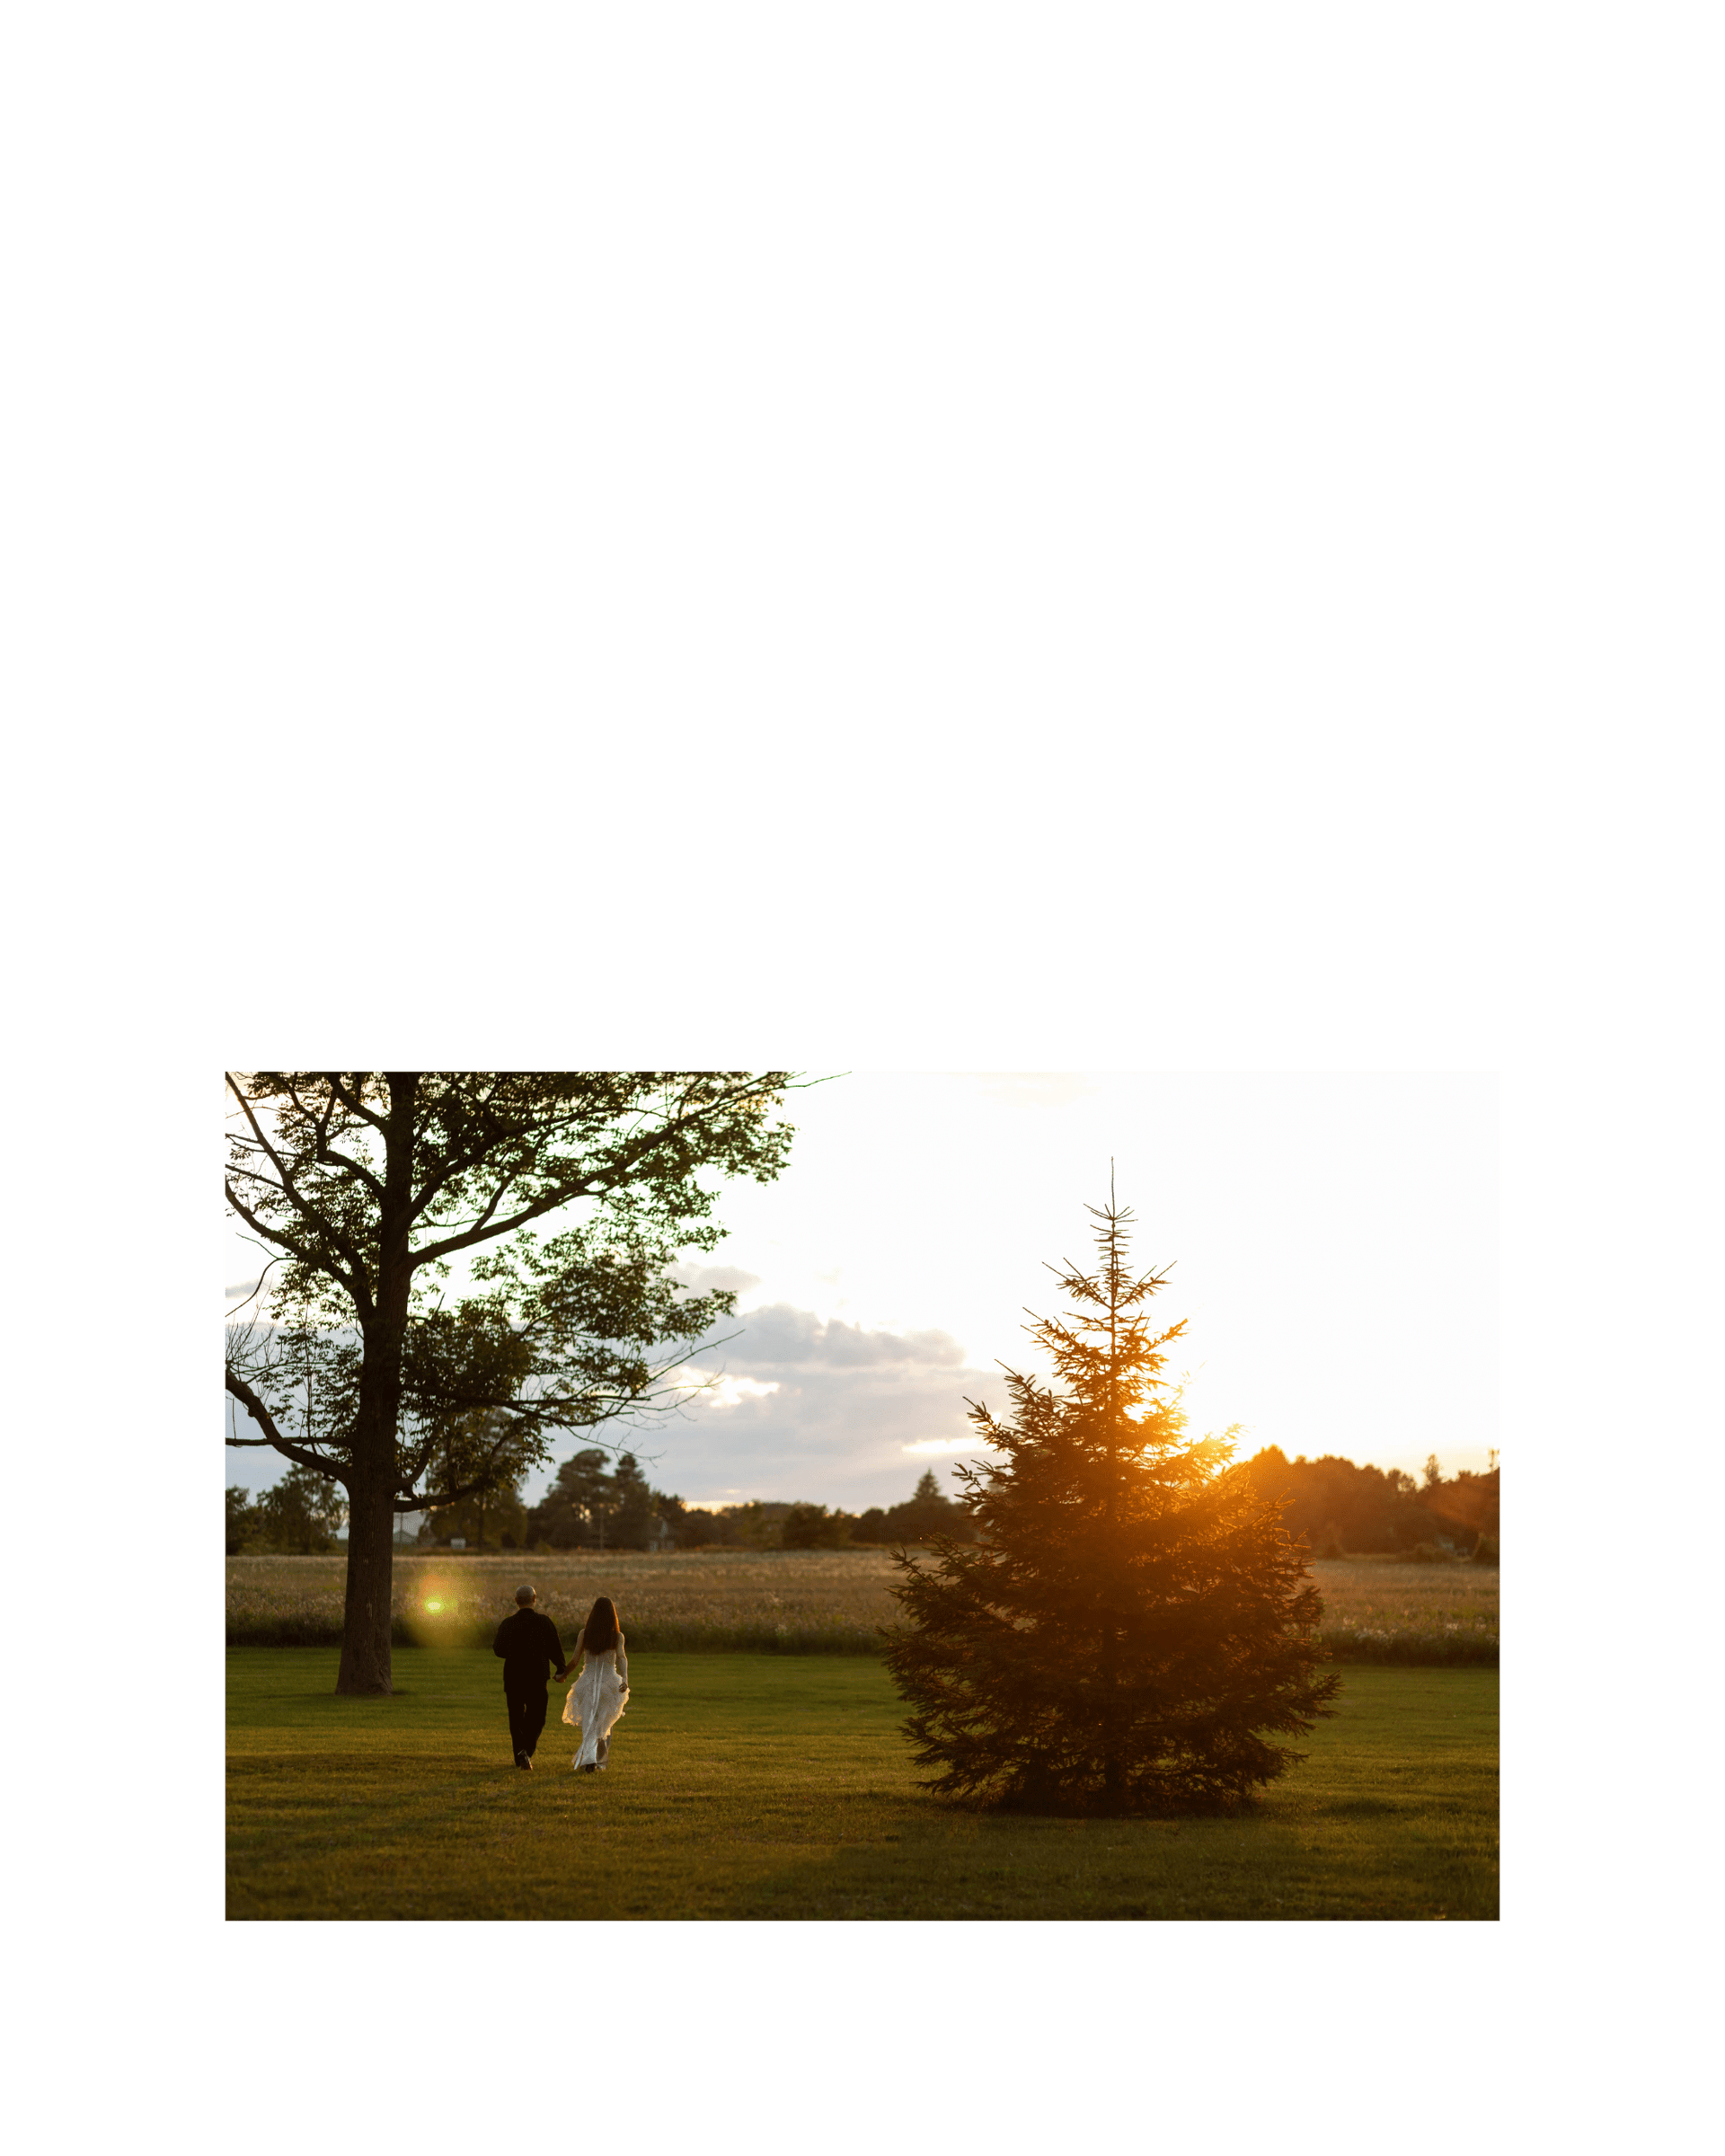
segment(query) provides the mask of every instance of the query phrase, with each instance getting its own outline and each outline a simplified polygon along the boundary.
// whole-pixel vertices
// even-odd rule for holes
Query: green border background
[[[605,2134],[623,2145],[1055,2145],[1075,2138],[1615,2147],[1680,2129],[1700,2038],[1694,1909],[1711,1798],[1682,1668],[1712,1548],[1702,1374],[1709,1250],[1691,1206],[1701,1126],[1702,596],[1719,342],[1703,261],[1717,15],[1685,6],[70,6],[11,27],[7,129],[18,208],[16,641],[29,711],[11,853],[21,1021],[15,1140],[22,1722],[13,1838],[29,1986],[19,2031],[43,2135],[81,2151],[136,2123],[190,2150]],[[1508,1177],[1508,1879],[1498,1928],[232,1928],[219,1922],[213,1350],[217,1072],[263,1062],[1503,1068]],[[574,2032],[598,2013],[617,2032],[615,2076],[592,2098]],[[534,2092],[505,2060],[527,1994]]]

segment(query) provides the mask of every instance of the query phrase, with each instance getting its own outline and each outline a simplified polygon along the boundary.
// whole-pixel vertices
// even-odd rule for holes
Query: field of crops
[[[518,1583],[530,1580],[569,1646],[596,1595],[615,1597],[631,1645],[641,1649],[871,1653],[879,1646],[878,1628],[893,1621],[892,1562],[884,1551],[733,1551],[570,1553],[545,1557],[397,1556],[393,1602],[395,1639],[401,1645],[487,1645]],[[1496,1665],[1499,1644],[1498,1570],[1464,1564],[1413,1565],[1375,1557],[1314,1561],[1311,1569],[1326,1604],[1321,1634],[1333,1659],[1354,1662]],[[226,1638],[231,1646],[325,1646],[340,1640],[345,1558],[240,1557],[226,1560]]]
[[[391,1599],[399,1644],[485,1644],[512,1607],[515,1586],[528,1581],[537,1589],[538,1604],[571,1645],[596,1595],[608,1593],[616,1601],[629,1642],[641,1648],[867,1653],[878,1647],[877,1628],[891,1621],[895,1609],[886,1590],[892,1567],[884,1551],[731,1551],[655,1553],[617,1552],[475,1558],[397,1556]],[[340,1639],[345,1559],[329,1558],[239,1558],[227,1560],[227,1639],[230,1645],[318,1645]]]
[[[1433,1665],[1457,1663],[1495,1666],[1499,1661],[1499,1595],[1498,1568],[1464,1562],[1414,1564],[1377,1556],[1313,1561],[1310,1569],[1325,1603],[1321,1635],[1333,1660]]]

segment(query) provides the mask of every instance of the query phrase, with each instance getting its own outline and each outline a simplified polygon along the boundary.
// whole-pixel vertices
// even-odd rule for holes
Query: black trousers
[[[506,1680],[505,1693],[509,1722],[512,1751],[533,1755],[545,1722],[547,1711],[547,1687],[544,1680],[522,1684]]]

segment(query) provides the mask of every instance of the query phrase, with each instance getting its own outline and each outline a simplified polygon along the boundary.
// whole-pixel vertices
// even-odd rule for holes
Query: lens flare
[[[427,1613],[438,1613],[441,1611],[444,1605],[440,1598],[432,1597],[426,1600],[424,1606]]]

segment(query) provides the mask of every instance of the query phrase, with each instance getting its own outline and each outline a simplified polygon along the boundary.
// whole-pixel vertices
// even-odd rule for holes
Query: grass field
[[[1307,1758],[1244,1817],[1173,1823],[995,1818],[951,1809],[920,1791],[898,1725],[904,1711],[879,1664],[862,1657],[632,1653],[633,1702],[617,1731],[607,1774],[572,1776],[573,1732],[560,1726],[558,1685],[533,1775],[510,1763],[498,1662],[475,1649],[398,1649],[393,1699],[337,1699],[329,1649],[229,1650],[229,1916],[241,1919],[1494,1919],[1497,1904],[1497,1688],[1493,1670],[1357,1667],[1347,1672],[1338,1712],[1306,1741]]]
[[[393,1603],[397,1639],[404,1644],[473,1644],[488,1639],[522,1577],[536,1585],[542,1608],[572,1633],[597,1593],[615,1597],[632,1648],[656,1651],[877,1652],[879,1626],[893,1621],[892,1563],[884,1551],[565,1554],[547,1557],[397,1557]],[[1314,1561],[1311,1569],[1326,1604],[1321,1636],[1338,1660],[1496,1665],[1499,1642],[1499,1573],[1473,1564],[1412,1565],[1379,1557]],[[229,1645],[332,1645],[340,1640],[345,1557],[301,1558],[243,1557],[226,1560],[226,1622]]]

